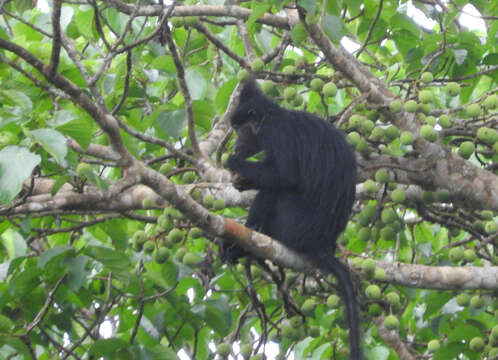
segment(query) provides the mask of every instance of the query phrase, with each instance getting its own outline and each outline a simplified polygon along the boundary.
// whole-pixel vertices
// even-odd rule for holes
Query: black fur
[[[321,270],[331,273],[338,279],[342,299],[346,303],[350,333],[351,359],[361,359],[358,311],[352,279],[348,268],[334,257],[337,238],[345,228],[350,214],[355,196],[356,163],[354,154],[340,131],[320,118],[307,112],[286,110],[262,94],[254,81],[248,81],[241,90],[240,103],[231,120],[237,135],[234,152],[228,159],[227,167],[241,177],[236,185],[240,189],[255,188],[259,191],[250,209],[246,225],[279,241],[298,252],[307,254]],[[235,245],[224,243],[222,247],[222,257],[230,263],[247,253]],[[264,151],[264,159],[260,162],[244,160],[260,151]]]

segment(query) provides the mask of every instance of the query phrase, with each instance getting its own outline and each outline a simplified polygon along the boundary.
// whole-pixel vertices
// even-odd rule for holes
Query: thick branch
[[[126,191],[110,201],[104,193],[98,191],[82,193],[64,192],[52,196],[48,194],[33,196],[29,197],[25,203],[9,211],[9,215],[32,213],[40,213],[57,210],[126,211],[134,208],[139,209],[144,198],[152,199],[158,206],[165,206],[164,198],[171,203],[195,224],[201,227],[212,236],[230,239],[259,257],[267,259],[286,267],[292,268],[298,271],[309,271],[314,268],[307,258],[287,248],[277,241],[263,234],[254,231],[234,221],[211,213],[187,195],[188,187],[179,187],[154,170],[146,167],[139,162],[132,168],[135,174],[143,178],[144,183],[149,187],[138,185]],[[410,287],[446,290],[477,289],[498,290],[498,267],[442,266],[441,267],[377,261],[377,266],[386,270],[387,277],[386,282]]]
[[[429,266],[412,264],[383,262],[377,261],[377,266],[384,269],[387,274],[386,282],[416,288],[420,288],[444,290],[479,289],[495,290],[498,289],[498,266],[481,267],[463,266]]]
[[[417,137],[414,146],[428,164],[433,166],[431,177],[425,180],[432,182],[432,187],[448,189],[453,194],[455,198],[459,198],[475,208],[498,210],[498,177],[489,172],[454,154],[446,147],[426,141],[421,137]],[[387,105],[394,99],[394,95],[384,83],[376,77],[354,57],[342,48],[338,48],[334,46],[319,26],[310,24],[305,24],[310,35],[315,43],[322,51],[326,59],[336,70],[340,71],[353,82],[362,93],[368,93],[368,100],[373,103],[381,105]],[[382,110],[401,128],[416,134],[420,132],[413,115],[404,111],[399,114],[392,114],[386,107]]]
[[[171,16],[173,17],[196,16],[208,16],[223,17],[227,16],[245,20],[251,15],[252,11],[249,9],[236,6],[210,5],[195,5],[189,6],[176,6]],[[256,21],[256,22],[279,28],[289,29],[288,18],[277,16],[266,13]],[[161,5],[148,5],[144,6],[140,6],[137,12],[137,16],[159,16],[163,13],[164,9]],[[119,0],[106,0],[105,2],[116,8],[119,11],[129,15],[133,12],[134,6],[123,2]]]
[[[374,322],[378,329],[379,333],[382,338],[389,346],[395,350],[401,360],[415,360],[415,358],[409,351],[406,345],[404,344],[396,330],[390,330],[385,327],[384,323],[384,317],[377,317],[379,318],[374,318]]]

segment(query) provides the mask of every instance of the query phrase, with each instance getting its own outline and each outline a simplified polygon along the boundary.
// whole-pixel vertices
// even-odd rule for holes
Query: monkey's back
[[[296,176],[297,189],[279,191],[274,208],[272,219],[268,227],[268,235],[273,236],[287,245],[299,251],[309,252],[329,250],[334,251],[337,237],[345,229],[354,200],[355,195],[356,163],[354,153],[342,133],[332,125],[312,114],[301,111],[291,111],[280,108],[286,113],[279,112],[279,116],[268,119],[273,128],[279,131],[270,135],[274,140],[271,151],[274,156],[293,162],[294,171],[288,176]]]

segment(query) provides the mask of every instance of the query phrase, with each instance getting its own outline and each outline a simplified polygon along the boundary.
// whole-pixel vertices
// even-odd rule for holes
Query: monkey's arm
[[[282,176],[282,169],[280,169],[273,165],[273,162],[267,159],[261,162],[249,161],[245,160],[239,156],[232,154],[228,157],[227,165],[229,169],[237,173],[250,184],[254,185],[255,188],[265,188],[294,189],[297,185],[297,177],[292,175],[293,171],[289,170],[283,172],[287,176]]]

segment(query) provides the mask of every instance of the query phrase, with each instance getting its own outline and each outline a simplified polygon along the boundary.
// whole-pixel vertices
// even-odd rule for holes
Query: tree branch
[[[253,12],[249,9],[237,6],[209,5],[196,5],[175,6],[175,8],[171,15],[173,17],[198,16],[232,17],[244,20],[248,18],[251,14]],[[256,22],[279,28],[286,29],[290,29],[287,18],[266,13],[256,21]],[[164,9],[161,5],[146,5],[144,6],[140,6],[137,12],[137,16],[160,16]],[[119,0],[105,0],[105,2],[117,9],[119,11],[130,15],[134,10],[134,6],[125,3]]]
[[[450,191],[455,197],[470,204],[474,207],[498,211],[498,177],[487,171],[476,166],[470,162],[452,153],[449,149],[438,144],[430,143],[419,136],[414,143],[415,148],[429,164],[433,164],[432,176],[428,179],[434,188],[444,188]],[[395,97],[389,88],[354,57],[343,49],[334,46],[319,26],[312,24],[307,24],[302,20],[316,45],[320,48],[328,62],[337,70],[341,72],[352,81],[361,92],[369,94],[368,99],[372,103],[384,106],[381,111],[401,128],[418,135],[420,130],[412,114],[403,111],[399,114],[392,113],[387,106]]]

